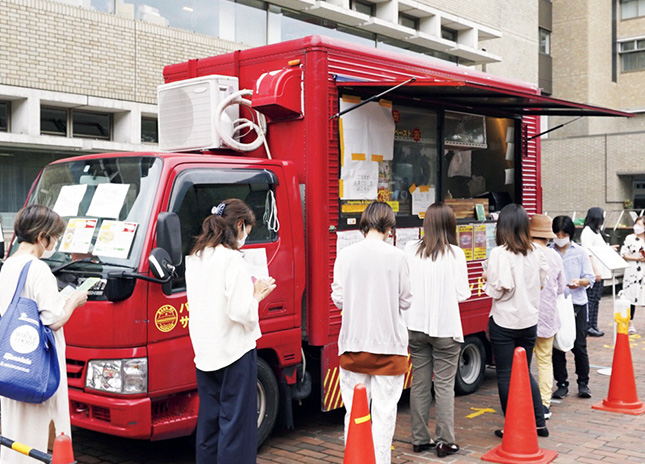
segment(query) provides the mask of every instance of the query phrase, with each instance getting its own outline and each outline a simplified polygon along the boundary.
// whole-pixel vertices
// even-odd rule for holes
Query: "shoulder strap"
[[[31,258],[24,266],[19,277],[19,278],[16,290],[13,296],[11,304],[14,304],[16,300],[20,297],[24,288],[28,274],[29,269],[32,262]]]

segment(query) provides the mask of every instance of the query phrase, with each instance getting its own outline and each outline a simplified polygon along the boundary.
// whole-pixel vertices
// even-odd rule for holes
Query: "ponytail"
[[[232,249],[238,249],[237,236],[238,238],[238,230],[237,225],[241,220],[245,226],[253,226],[255,223],[255,215],[248,205],[239,199],[229,199],[224,201],[212,210],[213,214],[209,215],[202,223],[202,231],[195,239],[195,243],[190,255],[199,254],[207,247],[215,247],[220,244]]]

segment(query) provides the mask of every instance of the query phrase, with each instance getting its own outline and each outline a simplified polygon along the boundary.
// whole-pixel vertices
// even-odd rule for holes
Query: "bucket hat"
[[[552,220],[549,216],[541,214],[536,214],[530,218],[530,233],[532,237],[542,238],[546,239],[550,239],[555,238],[555,234],[552,231]]]

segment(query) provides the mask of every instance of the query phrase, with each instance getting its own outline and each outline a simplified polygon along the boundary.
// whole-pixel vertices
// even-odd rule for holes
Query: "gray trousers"
[[[417,445],[430,443],[431,437],[428,427],[430,405],[432,398],[431,390],[434,372],[436,442],[455,443],[454,426],[454,386],[461,344],[452,338],[444,337],[431,337],[421,332],[409,331],[409,345],[413,369],[413,375],[410,400],[413,444]]]

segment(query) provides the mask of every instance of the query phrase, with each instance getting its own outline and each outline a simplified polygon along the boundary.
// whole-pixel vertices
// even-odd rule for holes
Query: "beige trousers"
[[[537,365],[538,375],[538,383],[541,399],[544,406],[550,407],[550,402],[552,394],[553,378],[553,370],[552,357],[554,337],[546,338],[537,337],[534,349],[534,353]]]

